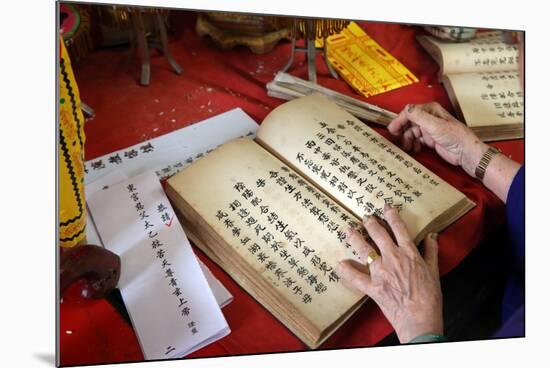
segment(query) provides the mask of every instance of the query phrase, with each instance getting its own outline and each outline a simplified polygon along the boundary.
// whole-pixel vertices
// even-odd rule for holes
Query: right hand
[[[475,169],[488,146],[479,140],[473,131],[454,117],[436,102],[431,102],[426,104],[416,105],[408,104],[401,112],[388,126],[389,132],[395,136],[400,136],[402,140],[401,145],[404,150],[418,152],[423,144],[433,149],[444,159],[451,164],[461,166],[470,176],[475,177]]]
[[[347,241],[365,262],[375,251],[380,256],[367,267],[357,267],[356,262],[345,260],[337,264],[336,271],[345,283],[371,297],[378,305],[395,330],[401,343],[407,343],[418,336],[429,333],[443,335],[443,303],[439,276],[438,257],[438,244],[435,236],[428,236],[424,241],[424,254],[421,255],[409,233],[406,225],[396,209],[386,205],[384,209],[384,216],[391,230],[393,237],[375,216],[365,216],[363,223],[373,243],[368,243],[358,231],[350,229],[347,235]],[[375,250],[374,243],[380,252]]]

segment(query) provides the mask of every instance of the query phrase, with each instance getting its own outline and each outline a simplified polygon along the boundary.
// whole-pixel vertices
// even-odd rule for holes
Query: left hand
[[[388,131],[393,135],[401,138],[401,147],[406,151],[420,152],[421,146],[425,145],[435,150],[437,154],[450,164],[461,166],[470,176],[475,177],[475,169],[488,146],[480,140],[470,128],[456,119],[437,102],[432,102],[420,105],[409,104],[388,126]]]
[[[375,301],[394,328],[401,343],[406,343],[418,336],[430,333],[443,335],[442,295],[439,278],[438,259],[438,245],[434,234],[429,234],[424,241],[424,259],[420,254],[406,228],[396,209],[386,206],[384,215],[395,237],[396,242],[374,216],[365,216],[363,223],[370,236],[380,251],[380,257],[376,259],[368,266],[367,271],[361,270],[349,260],[339,262],[336,269],[342,280],[369,296]],[[356,230],[349,230],[347,240],[364,261],[375,250]]]

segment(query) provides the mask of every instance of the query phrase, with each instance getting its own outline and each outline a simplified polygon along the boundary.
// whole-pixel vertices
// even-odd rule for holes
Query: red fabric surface
[[[182,76],[175,75],[163,57],[153,53],[150,87],[138,86],[139,62],[127,49],[94,51],[84,62],[74,68],[83,101],[94,108],[97,116],[86,124],[86,159],[91,159],[194,123],[239,106],[258,123],[275,107],[284,101],[266,96],[265,85],[287,62],[290,46],[288,42],[280,42],[272,52],[262,55],[252,54],[248,49],[240,47],[230,51],[222,51],[214,47],[209,39],[201,39],[194,33],[194,13],[173,12],[172,21],[175,31],[170,43],[171,50],[184,71]],[[107,301],[87,301],[79,295],[78,284],[69,289],[60,308],[61,338],[61,362],[65,365],[143,360],[135,334]],[[234,300],[222,310],[233,332],[227,337],[194,353],[189,357],[197,357],[305,350],[305,345],[231,279],[224,271],[195,249],[197,254],[234,296]],[[504,222],[504,207],[495,196],[460,170],[445,163],[433,152],[425,150],[415,156],[420,162],[467,195],[478,205],[440,235],[440,269],[443,274],[453,269],[485,236]],[[420,82],[365,100],[398,113],[407,103],[438,102],[452,112],[451,105],[444,89],[437,81],[438,67],[413,39],[419,28],[389,24],[361,23],[366,32],[414,73]],[[374,303],[368,302],[353,315],[321,348],[357,347],[374,345],[391,332],[392,328]],[[359,98],[345,82],[331,78],[319,56],[319,84]],[[495,143],[506,154],[520,162],[524,160],[523,140]],[[303,54],[299,56],[290,72],[307,80],[307,70]],[[387,137],[387,131],[375,128]]]

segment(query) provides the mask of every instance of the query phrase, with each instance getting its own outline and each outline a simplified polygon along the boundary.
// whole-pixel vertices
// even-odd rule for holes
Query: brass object
[[[309,40],[324,39],[334,34],[341,32],[351,22],[347,20],[333,19],[297,18],[295,31],[298,36]]]
[[[291,34],[291,30],[287,21],[283,18],[278,17],[231,13],[223,12],[208,12],[199,14],[196,24],[196,31],[199,36],[210,36],[213,42],[219,47],[225,50],[231,49],[237,46],[247,46],[253,53],[260,54],[270,52],[281,39],[290,39]]]

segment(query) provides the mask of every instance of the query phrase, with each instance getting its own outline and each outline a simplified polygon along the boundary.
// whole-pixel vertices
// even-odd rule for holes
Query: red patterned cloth
[[[266,96],[265,84],[273,78],[273,73],[281,69],[288,59],[290,44],[282,41],[270,54],[255,55],[245,48],[223,51],[216,49],[210,40],[198,38],[193,29],[195,14],[174,12],[172,22],[176,28],[170,46],[175,58],[184,70],[182,77],[175,75],[163,57],[153,57],[150,87],[140,87],[136,82],[139,74],[138,63],[127,51],[111,50],[96,51],[75,71],[83,97],[96,111],[96,117],[86,125],[86,154],[89,159],[120,149],[199,121],[239,106],[259,123],[275,107],[284,101]],[[61,364],[85,364],[143,360],[135,334],[107,301],[88,301],[79,296],[79,285],[74,285],[66,295],[60,309]],[[196,357],[304,350],[306,346],[244,291],[222,270],[196,249],[198,255],[234,296],[234,300],[222,310],[233,332],[227,337],[192,354]],[[456,267],[480,241],[504,223],[504,205],[479,183],[460,170],[447,164],[433,152],[425,150],[415,156],[421,163],[467,195],[478,206],[440,234],[440,268],[443,275]],[[379,23],[359,23],[364,30],[419,78],[420,82],[365,100],[398,113],[407,103],[422,103],[436,100],[452,112],[446,92],[437,80],[438,67],[416,42],[414,37],[421,28]],[[374,345],[392,332],[392,328],[373,302],[366,302],[321,348],[357,347]],[[319,57],[318,64],[320,84],[360,99],[344,81],[330,78]],[[524,158],[524,140],[494,143],[505,154],[522,163]],[[307,67],[300,54],[290,73],[307,80]],[[384,129],[376,129],[387,137]]]

